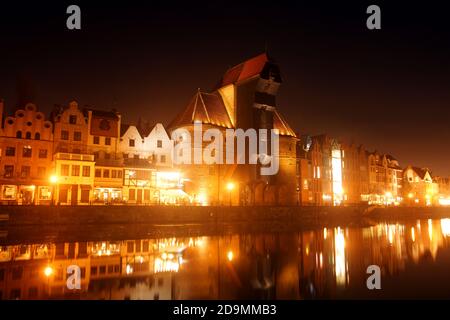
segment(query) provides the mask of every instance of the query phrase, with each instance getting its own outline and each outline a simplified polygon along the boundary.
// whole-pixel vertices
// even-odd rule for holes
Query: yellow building
[[[57,190],[54,200],[58,204],[62,204],[75,205],[80,204],[85,205],[91,203],[94,184],[94,179],[95,163],[93,155],[86,154],[64,153],[59,152],[55,154],[55,161],[56,171],[52,182]]]

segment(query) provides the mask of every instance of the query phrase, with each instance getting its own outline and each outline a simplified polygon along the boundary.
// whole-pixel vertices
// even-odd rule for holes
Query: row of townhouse
[[[399,161],[390,155],[367,151],[362,145],[349,144],[341,142],[326,135],[312,136],[304,135],[297,146],[297,181],[298,203],[304,205],[338,205],[366,203],[376,205],[450,205],[450,178],[434,177],[429,169],[415,167],[410,165],[405,168],[401,167]]]
[[[122,124],[120,112],[112,111],[103,111],[86,108],[81,109],[76,102],[72,102],[66,107],[58,107],[53,110],[49,119],[33,104],[29,104],[3,119],[4,102],[0,102],[0,121],[3,125],[0,130],[0,199],[1,203],[22,204],[71,204],[120,203],[144,204],[153,203],[174,203],[188,200],[186,195],[182,190],[182,175],[173,168],[172,159],[173,144],[162,124],[139,126]]]

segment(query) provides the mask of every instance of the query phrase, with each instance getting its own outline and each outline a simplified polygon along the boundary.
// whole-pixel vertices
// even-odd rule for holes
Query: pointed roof
[[[232,123],[220,94],[216,93],[206,93],[199,90],[193,97],[185,110],[179,114],[169,126],[171,128],[179,127],[192,124],[195,122],[200,122],[204,124],[210,124],[227,128],[232,128]]]
[[[411,167],[414,172],[423,180],[424,179],[427,172],[429,172],[429,170],[425,168],[413,167]],[[431,172],[430,175],[431,177]]]
[[[263,73],[265,67],[268,62],[273,62],[266,53],[262,53],[239,64],[227,70],[218,85],[218,87],[221,87],[236,83],[245,80],[249,79],[259,74]]]
[[[273,125],[274,129],[278,129],[279,130],[279,134],[285,136],[289,136],[296,137],[296,135],[284,118],[279,112],[280,111],[275,110],[274,115],[274,121]]]

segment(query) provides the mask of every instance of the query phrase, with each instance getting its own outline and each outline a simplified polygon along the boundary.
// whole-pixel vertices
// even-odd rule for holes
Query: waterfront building
[[[407,200],[409,205],[425,205],[429,206],[438,202],[439,192],[439,184],[433,181],[433,177],[431,171],[427,168],[422,168],[416,167],[409,165],[404,171],[403,177],[404,185],[404,196]]]
[[[54,203],[75,205],[78,204],[88,204],[92,201],[94,181],[94,158],[88,149],[88,136],[89,130],[88,123],[88,119],[79,107],[77,101],[71,101],[67,107],[58,107],[53,110],[52,115],[52,120],[54,124],[54,142],[53,147],[55,168],[49,178],[55,189],[55,193],[53,199]]]
[[[194,123],[202,124],[202,131],[212,128],[217,129],[225,136],[225,129],[278,129],[280,135],[279,154],[279,172],[273,176],[260,176],[260,164],[213,164],[181,165],[182,170],[189,181],[186,185],[186,189],[193,197],[195,202],[205,204],[256,205],[283,204],[289,205],[297,203],[296,178],[296,135],[277,109],[276,96],[279,87],[282,81],[278,65],[264,53],[237,65],[226,71],[213,92],[196,92],[185,109],[175,118],[169,126],[169,131],[181,128],[185,129],[193,136]],[[203,142],[203,146],[192,146],[192,150],[205,147],[208,143]],[[219,155],[211,155],[217,159]]]
[[[4,123],[0,133],[0,199],[2,204],[49,204],[52,196],[52,190],[49,180],[49,176],[53,169],[52,155],[53,145],[53,126],[51,122],[45,118],[45,115],[37,109],[36,105],[30,103],[25,105],[23,109],[17,109],[13,115],[7,116],[3,120],[3,111],[4,105],[2,101],[0,103],[0,123]]]
[[[391,156],[392,155],[381,154],[376,151],[368,154],[369,176],[369,204],[388,205],[399,205],[403,200],[403,171],[399,164],[398,160]]]
[[[120,138],[121,118],[121,114],[114,110],[108,111],[85,108],[83,111],[88,120],[88,133],[87,146],[89,153],[94,156],[95,164],[95,168],[93,194],[93,202],[98,204],[103,203],[113,204],[123,202],[123,196],[122,186],[123,178],[123,159],[118,150]]]
[[[344,196],[344,202],[347,204],[357,204],[368,201],[369,193],[369,183],[368,162],[367,153],[362,145],[357,146],[354,144],[341,143],[342,151],[342,172]]]

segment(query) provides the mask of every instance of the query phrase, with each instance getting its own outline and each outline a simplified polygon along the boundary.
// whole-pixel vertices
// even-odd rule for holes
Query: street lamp
[[[47,266],[44,270],[44,274],[48,279],[53,273],[53,268],[49,266]]]
[[[231,198],[231,193],[235,186],[233,182],[228,182],[226,186],[226,187],[229,192],[229,204],[231,207],[232,203]]]

